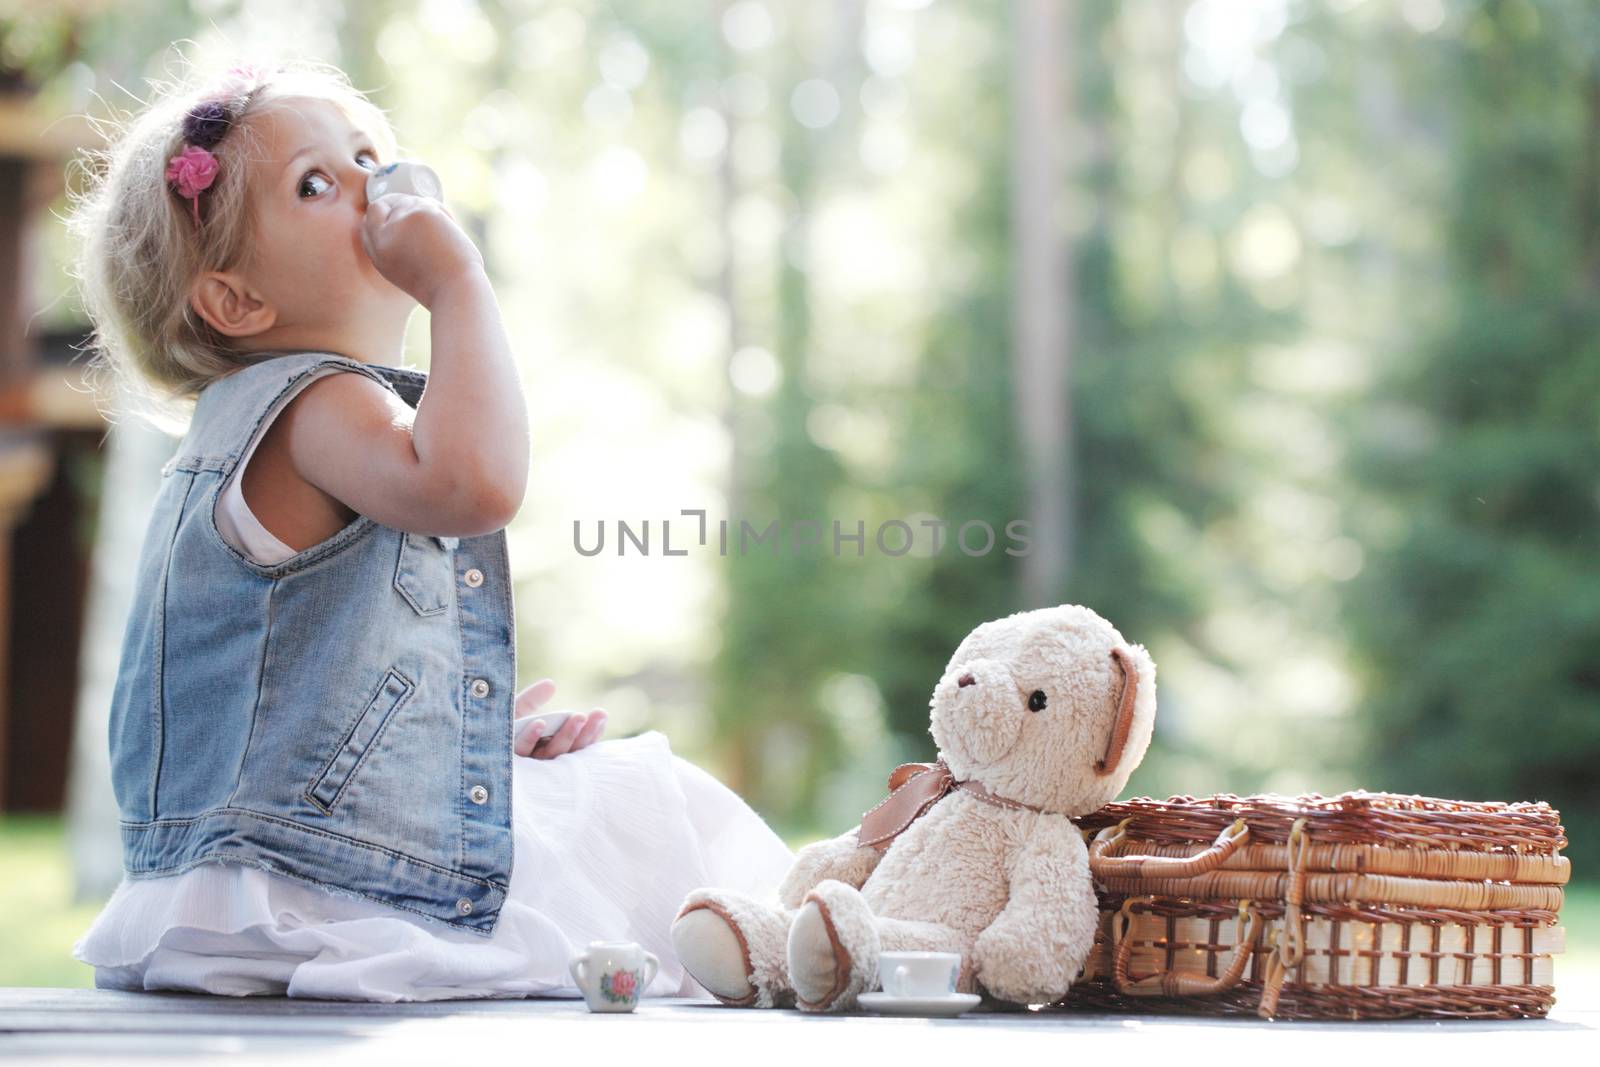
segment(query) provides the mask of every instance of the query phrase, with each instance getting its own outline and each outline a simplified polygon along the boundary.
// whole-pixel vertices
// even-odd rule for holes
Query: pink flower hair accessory
[[[178,194],[191,201],[196,225],[201,225],[198,206],[200,193],[212,185],[219,170],[217,159],[208,149],[187,143],[181,152],[171,158],[165,171],[166,180],[176,183]]]
[[[219,170],[219,163],[212,150],[223,138],[242,114],[246,98],[254,93],[268,73],[266,68],[253,64],[241,64],[228,69],[219,89],[192,106],[182,119],[183,149],[169,160],[164,176],[180,196],[191,201],[196,226],[200,226],[199,199],[201,193],[212,185]]]

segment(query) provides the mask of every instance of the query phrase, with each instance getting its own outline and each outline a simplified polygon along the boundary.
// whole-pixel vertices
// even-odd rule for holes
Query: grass
[[[105,903],[100,900],[74,904],[70,861],[65,847],[64,822],[60,817],[43,815],[0,815],[0,871],[0,939],[0,986],[93,987],[93,969],[71,958],[71,947]]]
[[[62,819],[54,816],[0,815],[0,857],[4,857],[0,881],[0,977],[0,986],[93,987],[93,970],[71,958],[71,947],[97,914],[103,902],[72,903],[73,889]],[[1567,952],[1557,960],[1558,991],[1590,1004],[1600,999],[1600,882],[1568,886],[1562,911],[1562,924],[1567,929]]]

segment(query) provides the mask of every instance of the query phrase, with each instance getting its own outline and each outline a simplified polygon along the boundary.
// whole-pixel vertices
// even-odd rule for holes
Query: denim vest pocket
[[[378,690],[341,742],[340,746],[305,792],[305,797],[326,814],[331,812],[353,775],[375,746],[395,711],[409,699],[416,689],[415,683],[395,669],[389,668]]]
[[[419,616],[431,616],[441,613],[449,607],[453,595],[454,569],[452,549],[457,539],[418,535],[403,533],[394,582],[395,587]]]

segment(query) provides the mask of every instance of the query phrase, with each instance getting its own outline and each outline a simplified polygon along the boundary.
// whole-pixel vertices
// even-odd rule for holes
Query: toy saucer
[[[952,1017],[960,1015],[978,1005],[982,997],[976,994],[955,993],[928,997],[912,997],[894,996],[881,992],[861,993],[857,999],[860,1006],[865,1010],[878,1013],[898,1015]]]

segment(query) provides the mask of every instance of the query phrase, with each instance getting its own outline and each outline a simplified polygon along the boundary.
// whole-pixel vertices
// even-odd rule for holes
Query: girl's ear
[[[197,279],[190,292],[190,303],[193,311],[219,332],[228,337],[250,337],[268,329],[276,322],[276,310],[247,287],[242,277],[233,272],[208,272]]]

